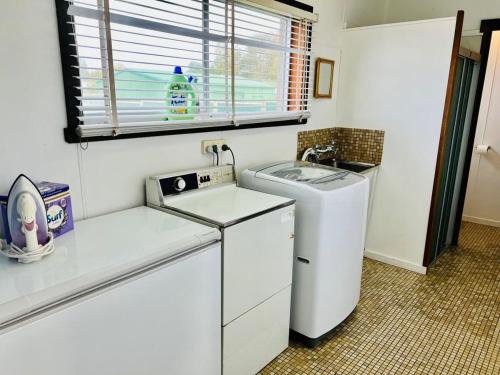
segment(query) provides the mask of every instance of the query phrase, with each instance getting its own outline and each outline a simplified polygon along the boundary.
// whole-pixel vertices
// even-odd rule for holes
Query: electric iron
[[[16,259],[22,263],[28,263],[40,260],[44,256],[54,252],[53,235],[48,230],[47,215],[44,201],[39,191],[33,182],[22,173],[17,178],[10,189],[7,202],[7,219],[12,241],[9,245],[0,246],[2,254],[10,258]]]

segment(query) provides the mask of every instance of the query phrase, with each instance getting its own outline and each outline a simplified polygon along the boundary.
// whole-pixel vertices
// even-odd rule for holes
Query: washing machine
[[[362,265],[369,196],[369,180],[363,175],[339,169],[306,162],[291,161],[263,165],[245,170],[241,174],[240,185],[247,188],[295,199],[296,203],[294,262],[293,269],[292,300],[290,329],[309,346],[315,346],[327,334],[350,315],[358,303],[360,296]]]

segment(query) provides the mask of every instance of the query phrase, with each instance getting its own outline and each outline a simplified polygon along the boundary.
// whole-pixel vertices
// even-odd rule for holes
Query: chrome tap
[[[336,154],[336,153],[338,149],[334,141],[333,140],[331,145],[321,146],[323,145],[315,145],[313,149],[318,156],[324,153],[328,153],[330,152]]]
[[[333,153],[332,162],[335,162],[335,156],[338,150],[338,148],[334,140],[330,145],[320,145],[318,144],[311,148],[308,148],[304,153],[302,159],[303,161],[310,160],[316,163],[318,163],[322,154],[329,153]]]

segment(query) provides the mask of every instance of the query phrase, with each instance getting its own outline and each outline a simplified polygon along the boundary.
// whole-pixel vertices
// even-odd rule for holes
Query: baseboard
[[[373,251],[365,248],[364,256],[368,258],[376,260],[381,262],[399,267],[415,272],[422,274],[426,274],[428,268],[418,264],[417,264],[398,258],[391,256],[386,255],[379,252]]]
[[[500,227],[500,221],[493,220],[489,219],[482,218],[471,216],[463,215],[462,218],[463,221],[465,221],[480,224],[497,227]]]

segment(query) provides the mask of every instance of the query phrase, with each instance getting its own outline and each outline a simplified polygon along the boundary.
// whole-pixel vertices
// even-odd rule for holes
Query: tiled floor
[[[333,332],[331,336],[312,351],[297,342],[291,342],[290,347],[263,370],[261,374],[440,374],[444,375],[453,374],[500,374],[500,229],[469,223],[464,223],[459,247],[450,249],[433,265],[425,276],[367,259],[364,263],[361,300],[355,312]]]

